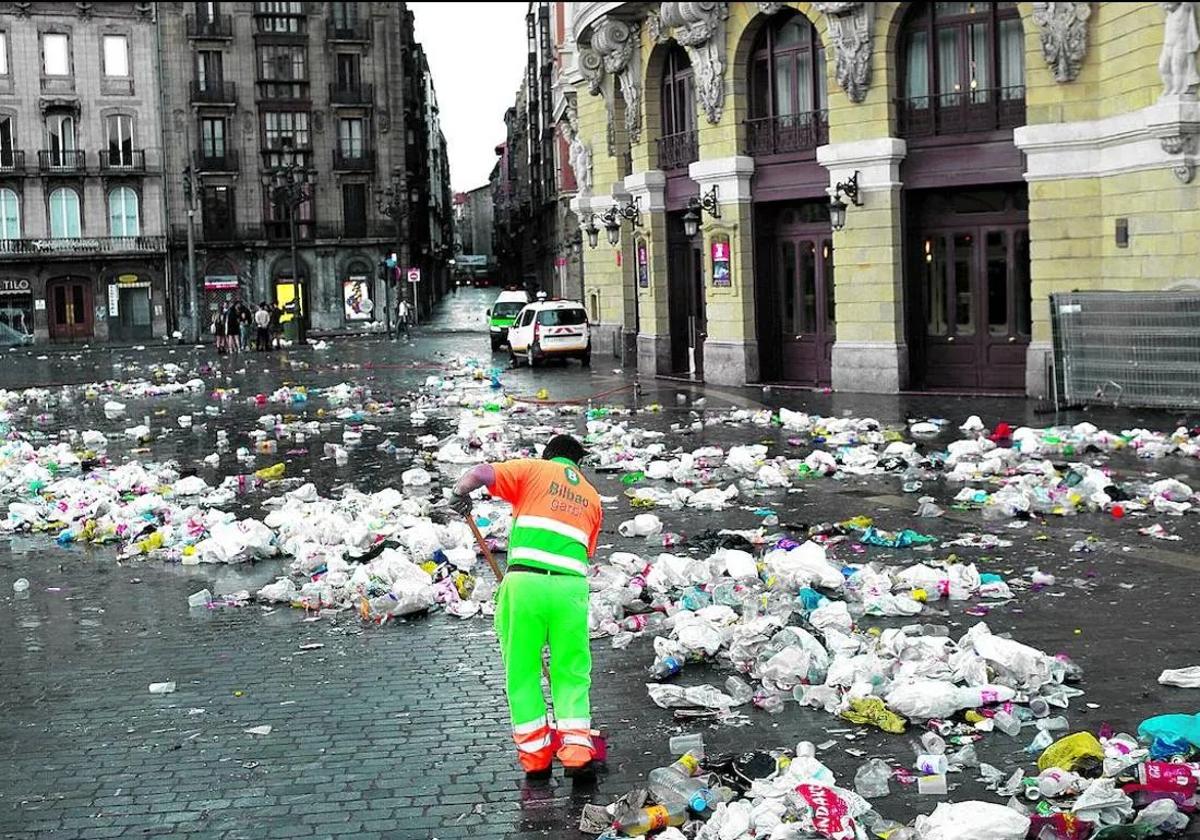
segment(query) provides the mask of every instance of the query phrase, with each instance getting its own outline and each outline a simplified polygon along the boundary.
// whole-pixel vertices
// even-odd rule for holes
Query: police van
[[[509,344],[508,331],[520,311],[531,301],[527,292],[511,285],[501,292],[487,313],[489,320],[490,339],[492,352],[498,352],[502,346]]]

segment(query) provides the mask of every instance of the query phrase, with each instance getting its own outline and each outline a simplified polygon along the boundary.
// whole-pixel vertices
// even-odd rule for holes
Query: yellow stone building
[[[784,382],[854,391],[934,390],[1046,394],[1051,350],[1050,293],[1084,289],[1160,290],[1200,282],[1200,186],[1194,178],[1199,121],[1196,4],[1143,2],[584,3],[570,5],[562,81],[574,90],[579,139],[571,157],[581,189],[571,205],[598,246],[585,250],[585,302],[596,325],[596,348],[636,359],[641,373],[699,378],[717,384]]]

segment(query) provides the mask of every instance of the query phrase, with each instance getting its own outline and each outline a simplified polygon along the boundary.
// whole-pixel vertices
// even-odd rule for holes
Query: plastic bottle
[[[1078,788],[1080,779],[1077,774],[1057,768],[1049,768],[1038,775],[1037,788],[1042,796],[1048,798],[1056,798]]]
[[[657,659],[649,669],[649,674],[652,679],[659,681],[665,680],[678,675],[684,666],[684,662],[681,658],[673,656],[669,656]]]
[[[993,717],[993,721],[997,729],[1011,737],[1019,737],[1022,726],[1020,721],[1010,713],[1001,710],[996,712]]]
[[[695,812],[702,812],[716,802],[715,796],[703,780],[693,777],[699,769],[699,760],[693,752],[687,752],[671,765],[654,769],[649,773],[647,788],[657,802],[669,806],[673,803],[685,803],[687,808]]]
[[[672,826],[681,826],[687,819],[688,809],[686,803],[674,802],[667,804],[647,807],[642,809],[628,819],[614,821],[612,827],[617,833],[632,836],[640,836]]]
[[[724,687],[726,692],[733,700],[735,705],[743,705],[751,700],[754,695],[753,689],[743,680],[736,676],[730,676],[726,681]]]
[[[653,613],[645,613],[632,615],[625,618],[620,624],[621,628],[630,632],[637,632],[649,629],[654,629],[661,625],[666,618],[660,613],[655,612]]]

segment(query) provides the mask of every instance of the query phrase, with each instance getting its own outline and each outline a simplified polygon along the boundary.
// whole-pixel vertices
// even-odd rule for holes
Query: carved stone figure
[[[1160,56],[1158,68],[1163,81],[1163,95],[1180,95],[1188,93],[1190,88],[1200,83],[1200,75],[1197,71],[1196,52],[1200,47],[1200,36],[1197,27],[1193,2],[1164,2],[1160,4],[1166,12],[1163,46]]]
[[[578,65],[581,73],[588,84],[588,90],[591,95],[597,95],[601,93],[601,86],[604,72],[602,59],[595,51],[581,47],[578,56]]]
[[[596,27],[592,37],[592,48],[601,60],[604,71],[612,75],[618,81],[625,106],[624,122],[631,142],[637,142],[640,136],[641,124],[640,62],[636,59],[638,44],[636,24],[613,18],[604,18]]]
[[[1077,78],[1087,50],[1087,21],[1091,14],[1090,2],[1034,2],[1032,18],[1040,30],[1040,39],[1043,56],[1058,82],[1068,82]]]
[[[670,27],[676,41],[687,51],[695,73],[697,99],[710,123],[719,123],[723,112],[725,93],[724,77],[726,68],[725,28],[729,12],[728,2],[663,2],[660,9],[661,22],[664,29]]]
[[[819,2],[812,4],[828,18],[830,37],[836,58],[836,73],[837,81],[852,102],[859,103],[865,99],[870,83],[870,65],[874,4],[863,2]]]
[[[780,2],[758,2],[757,5],[760,12],[766,15],[772,15],[783,9],[784,3]]]
[[[577,107],[572,96],[567,102],[563,118],[559,123],[560,129],[569,146],[569,162],[575,176],[577,190],[582,193],[590,192],[592,185],[592,149],[580,138]]]

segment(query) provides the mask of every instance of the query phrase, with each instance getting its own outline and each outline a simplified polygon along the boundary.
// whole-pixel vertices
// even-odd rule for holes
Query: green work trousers
[[[498,591],[495,625],[505,667],[507,696],[514,730],[543,718],[547,712],[542,686],[542,650],[548,644],[550,648],[550,683],[555,716],[561,728],[577,728],[572,723],[590,721],[589,699],[591,659],[588,625],[589,588],[587,579],[581,576],[511,572],[505,575]]]

